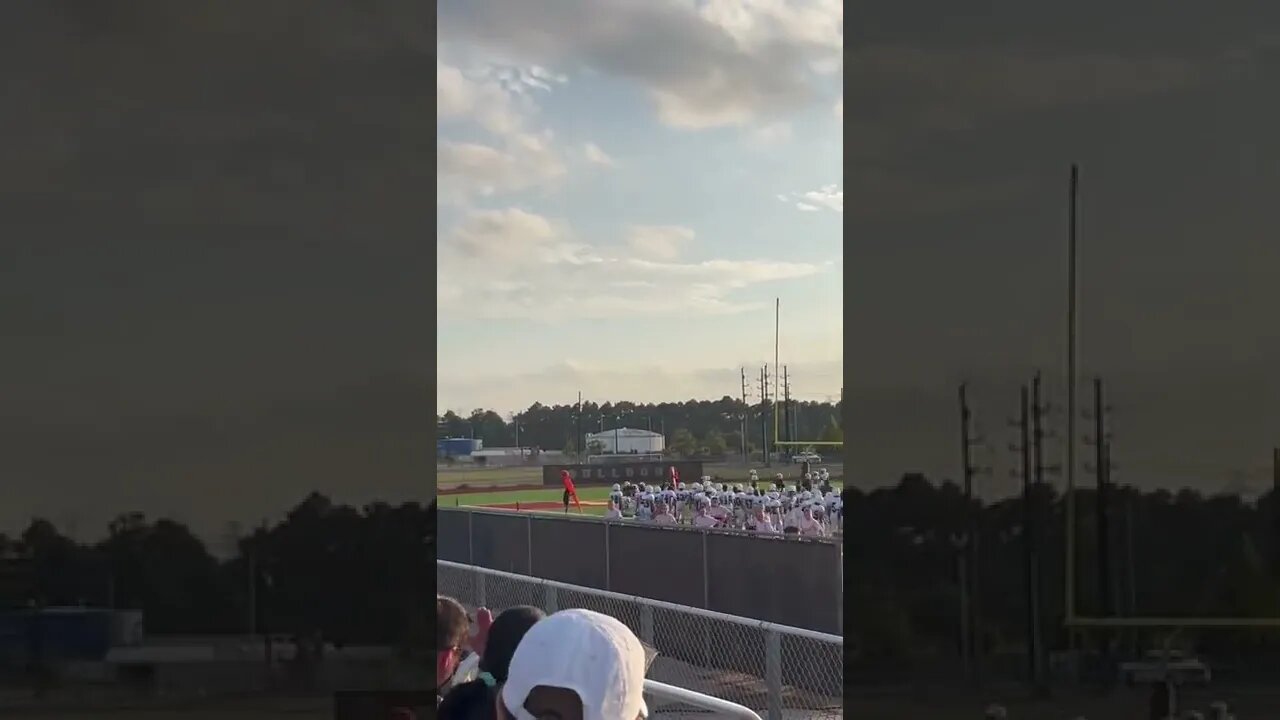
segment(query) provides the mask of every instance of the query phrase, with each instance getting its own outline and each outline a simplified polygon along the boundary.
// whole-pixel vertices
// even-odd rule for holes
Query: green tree
[[[828,424],[823,431],[820,440],[824,442],[843,442],[843,432],[838,422],[837,417],[832,415]]]
[[[678,429],[672,434],[670,442],[669,449],[673,454],[684,457],[690,457],[696,454],[697,450],[697,440],[689,429],[683,427]]]
[[[727,444],[723,435],[717,429],[711,429],[704,438],[704,445],[708,454],[712,457],[721,458],[726,454],[727,448]]]

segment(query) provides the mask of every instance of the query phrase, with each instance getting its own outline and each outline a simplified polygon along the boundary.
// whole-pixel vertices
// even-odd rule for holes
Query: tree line
[[[678,454],[693,455],[705,452],[714,455],[733,454],[741,451],[745,435],[748,450],[761,448],[763,437],[774,438],[775,409],[770,405],[748,404],[737,398],[726,396],[718,400],[693,400],[663,403],[606,402],[601,404],[585,400],[582,404],[548,405],[536,403],[521,411],[506,417],[491,409],[476,408],[466,417],[450,411],[436,417],[439,438],[477,438],[487,447],[511,447],[516,445],[576,453],[586,434],[624,427],[647,430],[663,434],[671,451]],[[834,402],[793,400],[788,403],[779,403],[776,410],[779,437],[800,441],[811,440],[842,441],[841,417],[842,400]]]
[[[335,504],[322,495],[312,493],[277,523],[254,528],[234,540],[235,553],[221,560],[183,524],[167,519],[150,519],[138,513],[122,514],[110,523],[105,539],[83,544],[63,535],[49,520],[37,519],[16,536],[0,535],[0,559],[4,559],[4,583],[0,585],[0,607],[86,606],[142,610],[148,634],[246,634],[251,631],[299,637],[317,632],[336,644],[392,644],[417,654],[425,649],[431,629],[427,610],[434,581],[435,505],[373,503],[361,508]]]

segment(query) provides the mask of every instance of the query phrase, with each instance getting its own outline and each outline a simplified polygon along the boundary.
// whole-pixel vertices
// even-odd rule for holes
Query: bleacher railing
[[[650,694],[651,716],[748,717],[758,715],[769,720],[842,717],[844,644],[841,636],[779,625],[696,608],[437,559],[437,587],[440,594],[452,596],[471,608],[485,606],[496,612],[517,605],[533,605],[549,613],[568,608],[585,608],[608,614],[627,624],[642,640],[660,652],[650,671],[646,691]],[[664,685],[692,693],[673,695]],[[748,716],[732,710],[733,704],[751,712]]]

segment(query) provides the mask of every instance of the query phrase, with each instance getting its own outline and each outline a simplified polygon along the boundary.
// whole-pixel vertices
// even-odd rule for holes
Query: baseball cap
[[[521,640],[512,658],[501,695],[504,706],[516,720],[535,720],[523,706],[534,688],[547,687],[572,690],[582,702],[584,720],[631,720],[640,716],[649,717],[643,697],[644,676],[655,653],[646,647],[627,626],[612,617],[584,609],[571,609],[555,613],[532,626]]]

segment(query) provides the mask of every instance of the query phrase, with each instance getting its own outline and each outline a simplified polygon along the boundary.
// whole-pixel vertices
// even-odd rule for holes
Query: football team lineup
[[[800,466],[709,465],[702,476],[689,483],[670,473],[659,482],[575,483],[571,478],[565,487],[547,486],[528,468],[467,469],[441,473],[440,495],[451,496],[441,501],[455,506],[538,513],[570,513],[609,517],[630,521],[743,529],[763,532],[827,535],[839,532],[843,521],[842,468],[835,464],[804,473]]]

